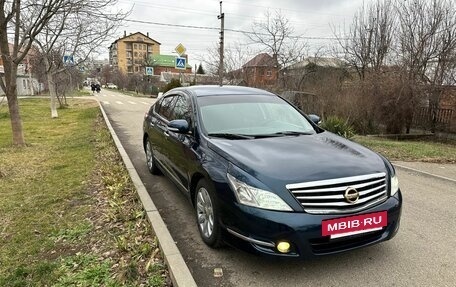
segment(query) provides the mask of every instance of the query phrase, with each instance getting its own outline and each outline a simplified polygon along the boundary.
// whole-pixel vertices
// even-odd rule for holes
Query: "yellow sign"
[[[186,53],[186,48],[180,43],[175,49],[175,50],[178,54],[180,56],[184,55],[185,51]]]

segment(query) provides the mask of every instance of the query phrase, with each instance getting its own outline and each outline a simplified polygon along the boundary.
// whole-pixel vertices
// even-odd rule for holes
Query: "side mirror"
[[[173,131],[172,132],[184,134],[189,132],[189,125],[187,121],[186,120],[178,119],[177,120],[173,120],[169,122],[167,127],[169,131]]]
[[[321,122],[321,118],[318,116],[314,114],[310,114],[308,115],[312,122],[316,124],[317,125],[319,125]]]

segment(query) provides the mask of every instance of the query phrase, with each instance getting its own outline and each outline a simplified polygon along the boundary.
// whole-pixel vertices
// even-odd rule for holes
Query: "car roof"
[[[276,96],[276,95],[267,91],[260,89],[247,87],[237,86],[232,86],[226,85],[228,86],[208,85],[202,85],[198,86],[194,86],[172,89],[175,90],[186,91],[190,92],[193,96],[200,97],[208,96],[231,95],[261,95]]]

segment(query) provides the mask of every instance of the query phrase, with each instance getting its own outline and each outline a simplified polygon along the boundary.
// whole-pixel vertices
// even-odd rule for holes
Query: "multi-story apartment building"
[[[125,73],[144,73],[145,62],[153,55],[160,55],[160,43],[149,37],[149,34],[145,35],[139,32],[128,35],[128,37],[124,31],[124,37],[120,38],[113,42],[109,48],[109,64]]]

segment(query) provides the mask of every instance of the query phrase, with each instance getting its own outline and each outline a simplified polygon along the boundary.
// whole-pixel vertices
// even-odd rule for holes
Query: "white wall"
[[[17,95],[20,96],[33,95],[38,93],[38,92],[43,90],[43,85],[39,83],[36,79],[22,76],[18,76],[17,81]],[[4,91],[0,88],[0,95],[5,95]],[[33,88],[32,90],[32,86],[33,84]]]

